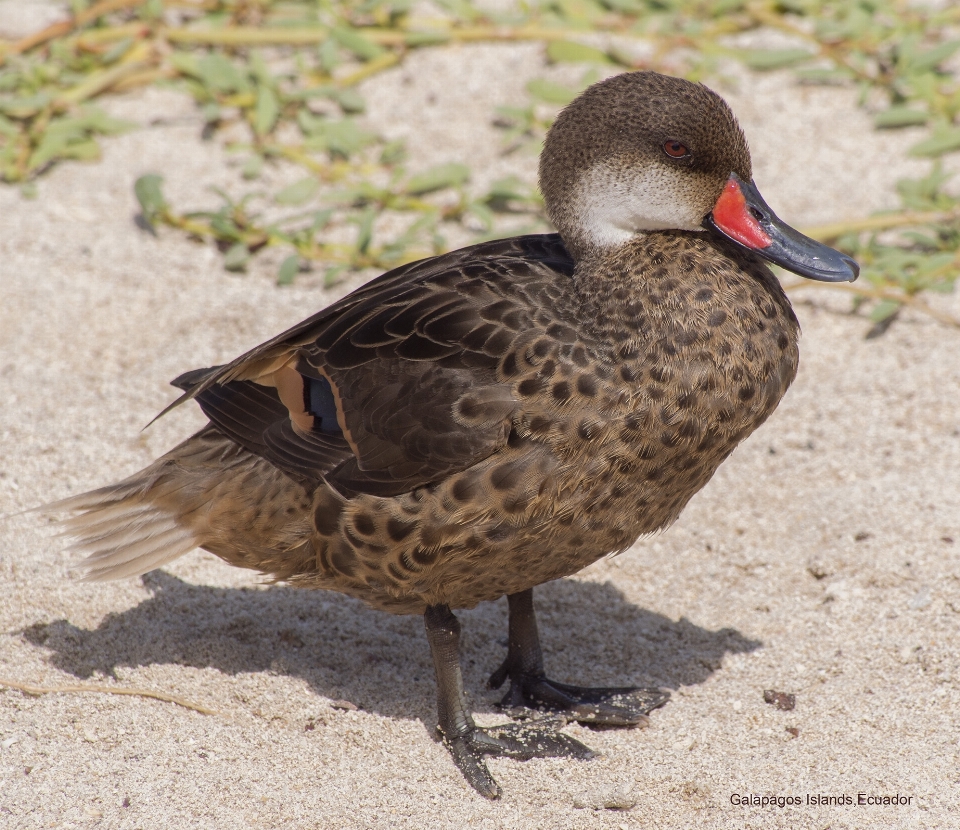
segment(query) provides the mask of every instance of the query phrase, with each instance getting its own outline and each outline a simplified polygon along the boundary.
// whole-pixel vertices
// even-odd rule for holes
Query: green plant
[[[132,126],[107,118],[89,102],[106,93],[157,83],[173,84],[190,92],[204,116],[206,134],[219,136],[227,126],[241,126],[247,137],[228,146],[244,156],[243,175],[254,189],[265,166],[281,162],[302,167],[303,177],[276,193],[219,194],[220,204],[206,211],[182,214],[164,200],[159,177],[143,178],[136,187],[146,219],[218,243],[227,268],[241,270],[256,252],[271,244],[289,249],[277,279],[289,283],[305,263],[321,262],[331,282],[346,269],[383,268],[445,249],[444,229],[458,223],[479,236],[496,233],[500,215],[519,212],[529,217],[530,228],[544,227],[538,194],[516,181],[499,182],[479,196],[470,191],[468,166],[447,164],[412,176],[406,169],[404,147],[361,129],[357,118],[365,107],[357,83],[402,62],[413,49],[470,41],[542,41],[548,61],[581,64],[585,69],[575,89],[537,78],[529,83],[530,104],[492,113],[503,130],[505,152],[537,149],[551,118],[542,105],[562,105],[607,67],[667,69],[697,79],[717,69],[721,60],[738,59],[757,72],[790,68],[803,83],[854,85],[863,105],[885,102],[874,118],[877,129],[925,126],[927,134],[909,152],[933,160],[929,177],[901,184],[902,210],[813,231],[862,260],[866,281],[840,289],[852,291],[877,325],[888,325],[905,304],[923,309],[947,323],[960,324],[927,306],[917,295],[954,288],[960,244],[957,201],[945,194],[937,158],[960,148],[960,83],[943,65],[960,54],[959,7],[936,8],[895,0],[543,0],[495,16],[463,0],[439,0],[442,18],[418,19],[409,0],[106,0],[86,6],[78,0],[73,18],[15,43],[0,42],[0,180],[25,186],[59,161],[97,158],[100,137]],[[742,50],[730,39],[758,29],[778,30],[791,44],[778,49]],[[385,236],[376,232],[376,218],[386,213],[402,216],[402,229]],[[332,243],[323,232],[335,226],[354,226],[352,241]],[[623,45],[633,40],[648,45],[641,59]]]

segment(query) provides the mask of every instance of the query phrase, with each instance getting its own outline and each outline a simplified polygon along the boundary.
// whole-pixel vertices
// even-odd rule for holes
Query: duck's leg
[[[543,719],[521,724],[513,723],[502,726],[483,728],[476,726],[467,705],[459,659],[459,638],[461,626],[446,604],[427,607],[424,615],[425,625],[437,675],[439,728],[443,741],[470,785],[487,798],[496,799],[502,792],[483,762],[483,755],[499,755],[525,760],[535,757],[559,757],[590,758],[593,754],[588,747],[559,731],[567,719]]]
[[[632,687],[593,688],[575,686],[552,681],[546,677],[533,602],[533,590],[528,590],[508,596],[509,610],[509,639],[508,654],[503,664],[494,672],[489,681],[490,688],[498,688],[509,678],[510,686],[500,705],[507,709],[530,708],[563,713],[581,723],[611,726],[638,726],[646,724],[648,712],[666,703],[670,693],[661,690]]]

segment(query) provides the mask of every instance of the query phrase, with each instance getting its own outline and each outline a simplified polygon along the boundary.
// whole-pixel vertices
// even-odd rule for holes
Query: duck
[[[767,206],[753,180],[748,143],[728,104],[707,86],[650,71],[614,75],[589,87],[559,113],[544,142],[539,164],[540,191],[556,232],[489,241],[395,268],[227,364],[188,371],[172,382],[183,393],[165,411],[193,399],[208,419],[207,425],[146,468],[120,482],[56,503],[73,550],[87,555],[78,567],[87,581],[143,575],[196,548],[293,586],[342,592],[388,613],[422,615],[436,674],[439,737],[469,785],[491,800],[502,794],[485,763],[485,756],[589,758],[590,748],[561,730],[568,722],[621,727],[641,726],[669,694],[661,689],[580,686],[553,680],[546,674],[533,600],[535,586],[570,575],[670,525],[733,450],[772,414],[797,373],[799,324],[769,263],[816,281],[853,281],[860,271],[855,260],[791,229]],[[460,624],[454,612],[505,597],[509,608],[507,655],[489,679],[492,689],[509,683],[501,704],[509,712],[536,715],[485,729],[474,723],[459,663]]]

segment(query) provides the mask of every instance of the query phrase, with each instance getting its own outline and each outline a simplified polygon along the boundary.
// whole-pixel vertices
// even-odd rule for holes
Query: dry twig
[[[149,698],[176,704],[182,707],[207,715],[215,715],[227,717],[224,713],[196,704],[177,696],[151,690],[129,687],[116,687],[98,684],[82,684],[54,687],[35,686],[6,679],[0,677],[0,686],[19,690],[27,694],[36,696],[54,693],[95,693],[134,696]]]

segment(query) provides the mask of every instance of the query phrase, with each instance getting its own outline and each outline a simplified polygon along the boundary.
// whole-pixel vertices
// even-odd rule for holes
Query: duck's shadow
[[[51,664],[79,678],[112,674],[116,668],[169,664],[215,669],[229,675],[269,671],[304,679],[320,696],[350,701],[363,709],[392,717],[415,717],[431,723],[436,715],[433,669],[420,617],[398,617],[369,609],[358,602],[338,594],[274,586],[267,589],[210,587],[190,584],[159,570],[142,577],[153,595],[131,609],[106,616],[95,630],[82,629],[65,620],[31,626],[21,633],[29,641],[50,651]],[[673,688],[702,682],[719,667],[724,654],[753,651],[762,644],[731,629],[707,630],[681,618],[678,622],[634,605],[611,583],[562,580],[539,587],[535,594],[548,673],[557,680],[588,685],[633,684]],[[463,623],[462,659],[466,684],[477,711],[489,710],[500,695],[485,690],[486,679],[504,658],[506,642],[506,604],[503,600],[458,613]]]

